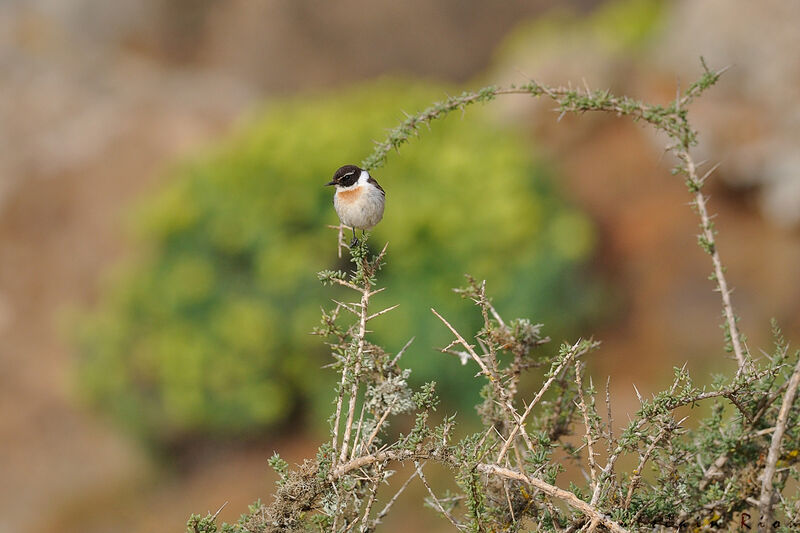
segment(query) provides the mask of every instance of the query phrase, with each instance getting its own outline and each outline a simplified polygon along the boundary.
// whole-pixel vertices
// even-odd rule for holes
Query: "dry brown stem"
[[[763,474],[761,495],[759,501],[759,508],[761,517],[759,521],[759,532],[772,532],[773,500],[774,496],[773,487],[773,479],[778,458],[780,453],[781,443],[786,427],[790,410],[793,404],[800,381],[800,358],[797,363],[789,381],[789,384],[785,392],[773,434]]]

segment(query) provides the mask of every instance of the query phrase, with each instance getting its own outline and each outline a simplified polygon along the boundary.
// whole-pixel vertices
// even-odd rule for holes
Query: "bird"
[[[362,230],[362,238],[366,231],[371,229],[382,220],[385,206],[386,192],[369,173],[355,165],[345,165],[336,170],[331,181],[325,186],[335,186],[336,190],[333,199],[334,208],[342,224],[351,227],[353,231],[353,239],[350,246],[357,244],[356,229]]]

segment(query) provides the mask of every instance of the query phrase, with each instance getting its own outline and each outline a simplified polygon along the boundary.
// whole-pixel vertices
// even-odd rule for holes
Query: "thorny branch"
[[[584,113],[588,111],[599,111],[630,117],[635,121],[644,121],[668,135],[675,142],[667,148],[674,153],[680,163],[674,172],[685,174],[687,187],[693,196],[693,203],[701,220],[701,233],[698,239],[699,245],[711,255],[713,270],[712,279],[721,295],[726,327],[726,333],[740,369],[745,366],[748,356],[742,343],[730,295],[731,291],[724,270],[716,243],[714,226],[707,208],[707,199],[701,190],[706,180],[715,167],[701,178],[697,175],[697,167],[689,151],[696,143],[696,133],[690,126],[687,115],[687,107],[692,101],[717,82],[727,68],[712,72],[702,60],[704,72],[701,78],[680,95],[668,106],[646,104],[626,96],[616,96],[607,91],[600,90],[592,91],[587,87],[584,91],[570,87],[550,87],[531,80],[525,84],[506,87],[488,86],[473,92],[468,91],[434,104],[417,114],[410,116],[402,123],[391,131],[385,140],[377,144],[372,154],[362,162],[361,166],[369,170],[382,166],[392,150],[397,150],[420,132],[420,127],[477,103],[485,103],[503,95],[521,94],[536,97],[547,97],[556,103],[559,118],[567,113]]]
[[[533,399],[528,405],[511,432],[499,453],[496,462],[501,465],[503,459],[517,432],[524,430],[525,423],[533,409],[538,403],[550,387],[560,373],[563,368],[573,360],[587,353],[588,351],[597,346],[597,344],[584,345],[581,341],[577,341],[570,349],[567,356],[559,363],[558,367],[550,371],[550,376]]]

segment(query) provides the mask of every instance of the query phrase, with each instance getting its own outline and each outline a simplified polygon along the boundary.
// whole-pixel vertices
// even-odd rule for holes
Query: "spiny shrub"
[[[455,415],[431,416],[441,405],[435,382],[414,388],[408,383],[410,369],[403,350],[391,351],[374,341],[381,317],[396,312],[373,301],[380,292],[378,273],[387,261],[386,245],[374,255],[363,241],[350,250],[352,269],[320,271],[320,281],[349,290],[349,298],[338,299],[324,311],[316,333],[324,338],[339,379],[331,394],[330,434],[315,456],[292,470],[276,456],[270,461],[280,478],[271,503],[256,505],[235,524],[216,525],[215,516],[191,516],[189,532],[375,531],[410,482],[419,481],[429,495],[425,503],[456,530],[474,532],[517,531],[580,532],[719,531],[752,530],[791,532],[800,529],[800,470],[797,459],[800,455],[800,352],[791,350],[774,324],[775,348],[755,358],[740,333],[703,186],[715,167],[701,173],[691,154],[698,137],[689,124],[687,109],[693,100],[718,81],[720,74],[704,66],[704,74],[669,104],[655,105],[601,91],[546,86],[533,81],[518,87],[488,87],[433,104],[398,125],[364,163],[369,169],[381,166],[392,149],[403,148],[424,125],[479,102],[488,102],[501,95],[520,94],[551,99],[562,113],[607,112],[644,122],[670,137],[668,149],[677,159],[675,174],[683,178],[700,221],[698,243],[711,260],[710,285],[722,295],[724,345],[735,365],[706,388],[696,385],[685,368],[663,369],[674,374],[670,387],[648,398],[640,397],[638,410],[620,428],[614,421],[607,384],[604,395],[587,372],[585,360],[599,343],[587,338],[562,343],[558,349],[549,349],[541,326],[525,319],[507,320],[487,295],[486,284],[472,278],[457,292],[475,303],[481,322],[475,333],[464,335],[438,309],[431,310],[452,339],[442,350],[452,366],[461,357],[484,385],[478,410],[483,426],[479,432],[457,431]],[[425,476],[433,463],[451,471],[455,490],[437,494]],[[537,392],[528,394],[519,387],[521,376],[536,368],[544,369]],[[400,463],[412,467],[411,476],[402,481],[392,477]],[[584,475],[582,479],[564,479],[565,465],[575,465]],[[707,417],[683,408],[706,403],[712,407]],[[403,423],[402,413],[412,414],[413,423]]]

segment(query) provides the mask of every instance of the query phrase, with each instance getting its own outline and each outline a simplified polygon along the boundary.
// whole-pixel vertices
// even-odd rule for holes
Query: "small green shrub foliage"
[[[364,241],[350,251],[353,267],[347,271],[326,269],[318,274],[323,283],[348,289],[349,296],[324,309],[317,334],[325,338],[339,379],[334,390],[330,435],[313,458],[292,469],[276,456],[270,461],[280,478],[271,504],[256,504],[235,524],[217,525],[213,516],[192,516],[188,523],[189,532],[375,531],[410,482],[420,482],[430,497],[424,502],[456,531],[484,532],[515,531],[611,531],[615,533],[655,531],[797,531],[800,527],[798,490],[800,443],[800,352],[792,352],[774,324],[775,347],[754,360],[738,328],[703,188],[710,173],[700,174],[690,152],[697,138],[688,121],[686,105],[719,80],[720,73],[706,69],[701,78],[667,106],[655,106],[606,92],[544,86],[533,81],[521,87],[489,87],[432,105],[394,128],[367,161],[370,168],[383,164],[392,149],[405,145],[421,126],[467,106],[506,94],[525,94],[553,99],[563,112],[607,111],[648,123],[671,138],[669,149],[677,158],[676,174],[682,174],[700,220],[700,248],[712,258],[711,284],[721,293],[725,346],[736,363],[733,370],[716,377],[711,387],[698,387],[684,368],[674,368],[671,386],[649,398],[639,397],[640,407],[621,427],[615,424],[607,385],[602,392],[587,373],[585,360],[600,343],[583,338],[549,350],[542,326],[525,319],[507,320],[487,295],[486,284],[469,277],[458,293],[475,304],[480,323],[475,334],[465,335],[438,309],[430,309],[452,340],[442,350],[451,365],[459,364],[449,353],[465,359],[483,386],[477,411],[484,426],[475,434],[457,427],[455,415],[431,416],[442,407],[436,382],[412,388],[404,351],[390,351],[374,342],[382,318],[397,311],[375,303],[382,292],[377,274],[395,260],[385,247],[373,254]],[[424,473],[431,462],[451,470],[454,491],[436,494]],[[521,375],[541,367],[539,391],[531,395],[519,389]],[[403,481],[391,476],[401,462],[413,466],[413,473]],[[584,476],[570,482],[562,475],[567,464],[577,466]],[[698,416],[691,408],[703,403],[710,404],[710,414]],[[388,432],[390,424],[403,423],[403,412],[413,421]],[[699,423],[686,423],[689,417],[699,418]]]
[[[384,80],[338,93],[288,100],[268,107],[213,153],[180,166],[164,189],[143,204],[134,218],[146,252],[104,292],[97,312],[85,321],[80,341],[82,388],[93,403],[154,442],[167,442],[204,435],[225,436],[264,431],[288,419],[304,403],[329,408],[324,353],[308,332],[324,296],[313,280],[314,273],[339,262],[326,225],[339,223],[332,207],[332,190],[323,186],[340,164],[360,162],[369,146],[402,116],[399,109],[416,109],[445,92],[443,88]],[[403,346],[410,331],[417,337],[408,355],[420,382],[436,379],[452,404],[471,409],[476,386],[469,370],[432,355],[431,348],[447,343],[446,333],[435,327],[424,304],[431,298],[444,301],[465,267],[479,276],[497,278],[497,299],[513,309],[531,308],[560,331],[575,328],[596,306],[595,290],[576,274],[592,250],[593,232],[584,216],[561,201],[521,137],[475,114],[433,123],[424,143],[417,143],[374,174],[388,193],[386,216],[374,231],[376,240],[391,240],[395,258],[384,274],[388,295],[401,305],[376,338],[388,346]],[[476,325],[475,319],[455,304],[444,307],[458,322]]]

